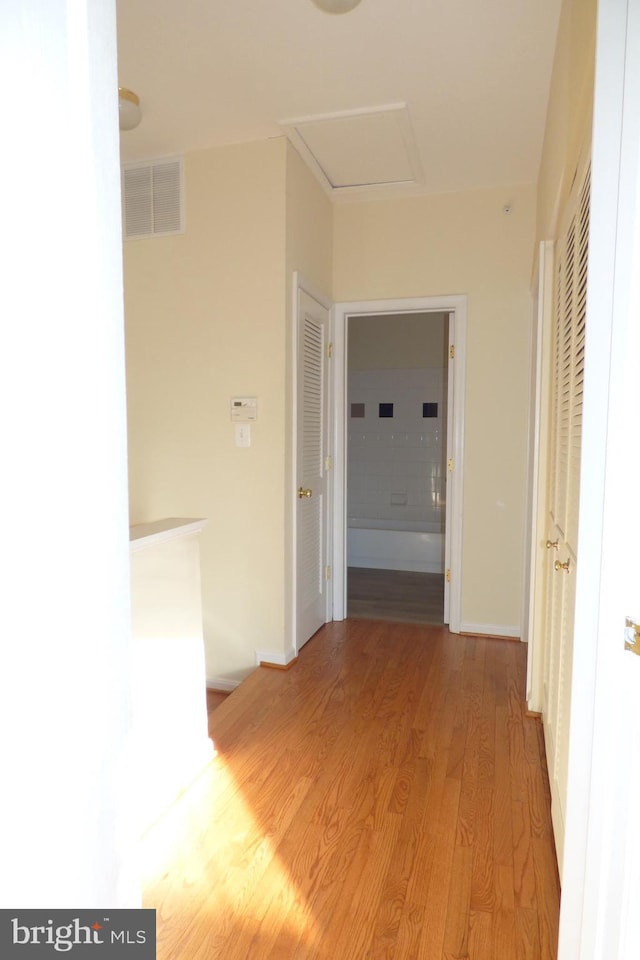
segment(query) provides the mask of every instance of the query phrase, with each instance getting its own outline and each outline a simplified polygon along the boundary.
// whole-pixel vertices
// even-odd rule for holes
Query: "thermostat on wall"
[[[231,417],[232,421],[253,421],[257,420],[257,397],[236,397],[231,399]]]

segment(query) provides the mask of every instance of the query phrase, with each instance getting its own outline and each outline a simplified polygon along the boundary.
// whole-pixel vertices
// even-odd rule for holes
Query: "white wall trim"
[[[333,551],[332,558],[333,580],[333,606],[332,615],[334,620],[345,620],[347,612],[347,514],[346,481],[347,445],[346,422],[347,378],[346,322],[345,304],[335,304],[334,309],[333,365],[330,369],[330,389],[334,401],[333,436],[334,475],[333,480]]]
[[[453,404],[453,411],[448,412],[453,421],[452,449],[450,454],[454,461],[454,473],[449,475],[447,499],[451,501],[450,523],[446,535],[449,542],[449,565],[451,572],[451,581],[449,585],[449,630],[457,634],[461,629],[462,603],[462,592],[463,520],[465,409],[466,387],[466,343],[467,321],[467,296],[451,297],[448,307],[452,315],[450,319],[450,340],[455,346]]]
[[[453,437],[453,448],[448,455],[453,457],[455,470],[449,477],[449,495],[452,504],[450,528],[446,533],[450,546],[450,567],[452,575],[449,596],[449,629],[456,634],[461,628],[462,590],[463,497],[464,457],[464,423],[466,376],[466,335],[467,297],[463,295],[450,296],[403,298],[337,303],[334,308],[334,362],[331,374],[333,378],[332,392],[335,402],[334,431],[333,546],[333,620],[343,620],[346,616],[346,593],[347,587],[346,564],[346,473],[347,451],[346,441],[347,351],[347,331],[348,317],[356,315],[376,315],[410,313],[441,312],[452,314],[452,336],[456,348],[454,384]]]
[[[558,782],[557,776],[549,776],[549,784],[551,799],[551,817],[555,843],[557,863],[561,879],[563,874],[564,852],[564,844],[566,829],[566,813]],[[558,747],[554,726],[548,722],[547,714],[544,710],[534,712],[541,712],[542,719],[547,767],[548,771],[554,771]],[[533,709],[528,704],[528,709]]]
[[[223,692],[231,692],[241,685],[242,681],[236,680],[231,680],[221,677],[211,677],[206,679],[206,689]]]
[[[255,649],[256,666],[262,663],[268,663],[283,667],[286,667],[296,659],[297,653],[295,649],[291,649],[285,652],[281,651],[267,650],[263,650]]]
[[[303,290],[326,309],[331,310],[333,306],[332,300],[319,290],[304,274],[299,271],[293,271],[293,278],[294,293],[297,295],[298,289]]]
[[[484,636],[492,638],[498,638],[520,639],[521,633],[519,626],[498,624],[472,623],[461,623],[459,633],[466,634]]]
[[[135,525],[129,527],[130,551],[134,552],[164,543],[190,535],[199,534],[207,523],[207,519],[169,518]]]
[[[534,299],[536,313],[532,318],[532,348],[530,432],[528,475],[529,488],[527,526],[524,539],[526,554],[524,568],[529,576],[523,590],[522,639],[529,643],[526,693],[529,710],[539,712],[543,708],[543,697],[545,638],[545,577],[547,557],[544,546],[548,524],[547,483],[549,432],[549,398],[551,371],[553,304],[554,242],[549,240],[539,243],[537,266],[537,288]]]

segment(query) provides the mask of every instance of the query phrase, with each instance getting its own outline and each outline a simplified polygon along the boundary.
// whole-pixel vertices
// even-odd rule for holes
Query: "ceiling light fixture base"
[[[313,2],[317,7],[325,12],[332,14],[341,14],[346,13],[354,9],[360,2],[360,0],[313,0]]]
[[[119,87],[118,90],[119,114],[119,126],[120,130],[131,130],[138,126],[142,118],[142,115],[139,103],[139,99],[137,95],[127,88]]]

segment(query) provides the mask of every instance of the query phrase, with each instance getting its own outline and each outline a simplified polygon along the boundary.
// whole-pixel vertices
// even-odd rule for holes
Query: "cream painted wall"
[[[180,236],[126,242],[124,246],[131,520],[133,524],[169,516],[205,517],[209,520],[201,539],[204,630],[208,678],[242,679],[255,664],[255,648],[284,650],[285,333],[286,295],[284,278],[286,141],[278,139],[189,154],[186,158],[186,233]],[[252,427],[252,446],[247,449],[236,448],[229,410],[232,395],[255,395],[258,399],[258,420]]]
[[[462,623],[518,628],[520,617],[527,426],[530,317],[529,277],[535,229],[536,201],[534,187],[524,185],[473,192],[338,205],[335,211],[334,258],[334,293],[337,301],[466,294],[468,298],[468,317],[463,544]],[[505,214],[502,207],[510,201],[513,212]]]
[[[469,314],[463,590],[463,622],[515,628],[519,623],[522,523],[526,430],[529,299],[528,284],[535,216],[534,188],[523,186],[464,194],[332,205],[293,148],[280,139],[191,154],[186,157],[187,229],[183,236],[127,242],[124,251],[127,330],[131,521],[142,522],[165,516],[202,516],[210,519],[201,541],[204,625],[208,678],[242,679],[254,665],[256,648],[287,658],[293,649],[292,600],[294,559],[289,549],[295,507],[292,432],[292,273],[299,270],[319,292],[339,300],[464,293],[469,296]],[[228,413],[231,395],[258,395],[259,419],[252,427],[252,448],[236,449]],[[513,213],[502,213],[507,200]]]
[[[442,313],[404,315],[358,316],[349,319],[348,336],[348,364],[350,370],[371,370],[387,368],[400,369],[420,368],[447,364],[448,332],[447,315]]]
[[[537,195],[537,237],[539,241],[554,238],[558,215],[569,193],[581,151],[590,140],[594,83],[597,0],[563,0],[551,85]]]
[[[275,658],[289,657],[294,642],[291,619],[293,559],[289,546],[293,520],[292,373],[292,275],[298,269],[321,293],[331,296],[332,248],[332,206],[317,183],[285,138],[190,154],[186,158],[186,233],[182,236],[127,242],[124,246],[126,308],[131,522],[138,523],[169,516],[201,516],[210,519],[201,537],[204,630],[208,679],[240,680],[255,666],[255,650],[272,651]],[[231,395],[257,395],[259,420],[251,426],[252,444],[249,449],[236,448],[228,410]]]
[[[287,141],[286,146],[286,254],[287,284],[293,270],[300,271],[317,291],[330,298],[332,293],[333,249],[333,205],[295,149]]]

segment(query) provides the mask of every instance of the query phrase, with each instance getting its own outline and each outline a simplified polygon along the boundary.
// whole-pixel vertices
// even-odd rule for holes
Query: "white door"
[[[640,788],[640,657],[624,649],[626,619],[640,622],[640,443],[640,395],[638,372],[640,368],[640,0],[618,0],[599,5],[594,116],[593,161],[583,456],[580,507],[580,567],[578,572],[575,633],[577,654],[574,660],[565,855],[566,864],[560,918],[559,960],[633,960],[640,956],[640,820],[637,813]],[[635,627],[626,628],[634,640]]]
[[[297,485],[294,495],[297,501],[296,532],[296,643],[298,651],[328,619],[327,596],[330,571],[327,565],[328,469],[329,404],[327,368],[329,337],[329,310],[303,290],[298,289],[297,424]]]
[[[560,874],[562,878],[563,867],[568,767],[569,725],[570,720],[576,571],[578,562],[578,507],[579,503],[588,262],[590,177],[589,165],[586,159],[578,169],[574,187],[564,214],[556,248],[553,332],[551,467],[547,544],[549,555],[547,589],[546,641],[543,698],[543,715],[552,799],[552,814]]]

